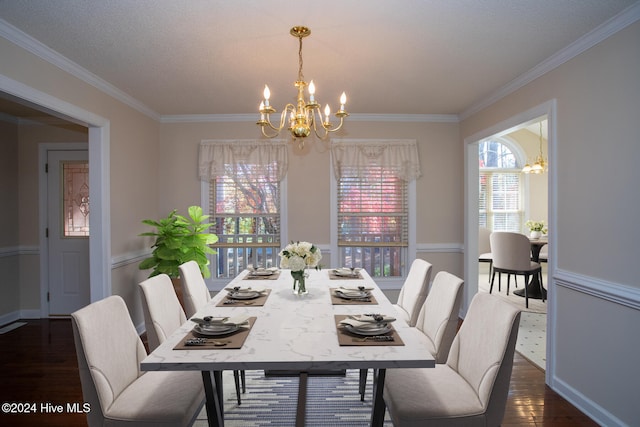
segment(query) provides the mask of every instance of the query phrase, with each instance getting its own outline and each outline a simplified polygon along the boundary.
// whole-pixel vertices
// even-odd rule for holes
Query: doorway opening
[[[536,126],[542,120],[546,119],[548,124],[548,149],[549,167],[546,188],[537,191],[546,191],[545,199],[549,230],[556,230],[555,161],[556,139],[555,100],[552,100],[510,118],[465,139],[465,280],[467,284],[464,302],[468,305],[473,297],[479,290],[480,280],[487,280],[488,276],[481,277],[481,269],[479,261],[480,192],[479,142],[493,138],[503,138],[532,125]],[[553,334],[555,318],[553,311],[553,301],[554,293],[553,278],[555,266],[555,242],[558,234],[549,233],[548,263],[546,265],[548,280],[545,281],[545,286],[549,291],[547,295],[546,310],[546,362],[542,368],[546,370],[546,378],[550,378],[553,365]],[[539,205],[534,209],[528,197],[524,197],[522,209],[522,220],[525,221],[527,215],[540,216]],[[524,177],[522,191],[526,194],[534,187],[528,178]],[[524,297],[521,305],[524,309]],[[536,205],[542,204],[536,201]]]
[[[90,253],[90,272],[89,289],[91,302],[97,301],[111,294],[110,205],[109,172],[110,121],[74,105],[0,74],[0,96],[28,106],[53,116],[88,128],[88,134],[90,197],[93,206],[92,215],[90,219],[91,235],[89,239]],[[46,201],[39,199],[41,209],[39,213],[40,272],[47,272],[46,217],[42,209]],[[47,284],[43,278],[45,274],[40,274],[40,318],[49,317],[47,298]]]

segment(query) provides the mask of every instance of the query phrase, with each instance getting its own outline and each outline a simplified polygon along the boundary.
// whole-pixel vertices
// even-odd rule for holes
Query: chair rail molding
[[[640,310],[640,288],[636,288],[583,275],[565,270],[557,269],[554,277],[556,285],[571,289],[601,299],[623,305],[636,310]]]

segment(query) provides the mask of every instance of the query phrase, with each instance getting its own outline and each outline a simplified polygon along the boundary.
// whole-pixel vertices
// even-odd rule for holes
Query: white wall
[[[601,423],[607,425],[635,425],[640,418],[640,406],[631,401],[640,380],[640,372],[635,355],[640,353],[640,337],[636,329],[640,322],[640,283],[637,278],[637,243],[640,238],[640,228],[637,224],[640,212],[637,184],[640,180],[640,169],[635,166],[640,154],[640,115],[640,22],[635,23],[557,68],[461,122],[462,139],[466,138],[552,99],[557,99],[557,188],[551,190],[557,195],[556,212],[550,212],[551,221],[557,223],[557,248],[550,249],[557,272],[550,285],[550,345],[553,359],[547,377],[553,387]]]

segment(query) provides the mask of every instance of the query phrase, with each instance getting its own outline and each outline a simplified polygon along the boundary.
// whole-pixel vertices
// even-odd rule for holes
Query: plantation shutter
[[[342,169],[342,175],[338,185],[338,246],[394,247],[408,247],[408,211],[407,182],[397,177],[393,171],[388,171],[379,166],[371,166],[363,170],[346,167]]]

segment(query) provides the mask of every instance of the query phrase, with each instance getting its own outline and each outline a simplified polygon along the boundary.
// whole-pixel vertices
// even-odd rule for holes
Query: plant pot
[[[542,236],[542,232],[540,231],[531,231],[530,233],[530,237],[533,239],[538,239]]]

